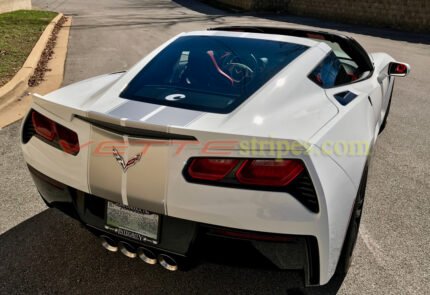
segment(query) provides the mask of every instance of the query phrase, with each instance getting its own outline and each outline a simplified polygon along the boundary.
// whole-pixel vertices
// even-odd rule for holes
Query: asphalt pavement
[[[363,219],[351,269],[344,281],[336,278],[323,288],[300,290],[300,274],[293,272],[277,272],[209,263],[187,272],[170,273],[159,267],[151,267],[137,260],[131,260],[119,254],[107,253],[100,245],[97,239],[80,227],[78,223],[52,209],[47,209],[41,201],[26,169],[19,146],[19,122],[0,131],[0,294],[34,293],[179,294],[336,294],[426,294],[430,285],[430,130],[430,74],[430,36],[332,23],[297,17],[262,14],[257,15],[228,13],[194,1],[94,0],[33,0],[33,6],[62,12],[73,17],[64,84],[69,84],[95,75],[127,69],[160,44],[182,31],[197,30],[219,25],[242,24],[257,24],[279,26],[309,26],[314,28],[338,30],[354,37],[370,52],[387,52],[395,58],[411,64],[412,72],[408,78],[397,79],[388,123],[376,146],[370,169]]]

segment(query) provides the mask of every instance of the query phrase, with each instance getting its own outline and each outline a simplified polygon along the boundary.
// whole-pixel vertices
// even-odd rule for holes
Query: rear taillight
[[[240,161],[236,159],[199,158],[195,158],[191,163],[188,168],[188,172],[191,177],[196,179],[209,180],[215,181],[216,180],[220,180],[227,176],[237,165]]]
[[[25,142],[27,142],[32,135],[37,135],[37,136],[53,146],[58,148],[69,154],[76,155],[80,151],[78,136],[75,132],[55,122],[43,115],[33,110],[24,126],[23,134],[26,138]],[[31,125],[29,120],[31,117]]]
[[[296,159],[257,159],[235,158],[217,158],[197,157],[190,159],[183,171],[183,175],[188,182],[218,186],[257,190],[283,192],[288,192],[313,212],[319,212],[319,207],[315,189],[303,162]]]
[[[303,161],[297,160],[255,159],[219,158],[193,158],[187,168],[187,174],[191,179],[212,181],[235,180],[238,184],[259,186],[282,187],[286,186],[298,176],[304,169]]]
[[[33,111],[32,112],[31,117],[34,128],[37,134],[49,141],[53,141],[55,139],[56,135],[55,126],[55,122],[37,112]]]
[[[245,184],[265,186],[272,186],[279,187],[286,186],[300,174],[304,170],[304,166],[302,162],[297,160],[272,160],[259,159],[255,160],[245,160],[236,173],[236,177],[240,183]]]
[[[58,142],[60,146],[63,150],[64,151],[70,154],[74,154],[78,152],[80,148],[77,134],[73,131],[61,125],[57,124],[56,127],[57,132],[58,136]]]

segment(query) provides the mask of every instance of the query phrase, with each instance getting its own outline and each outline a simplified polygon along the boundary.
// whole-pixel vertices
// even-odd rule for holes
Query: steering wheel
[[[239,85],[243,86],[250,82],[254,76],[258,67],[258,63],[255,57],[251,54],[246,60],[231,53],[225,53],[221,58],[221,66],[220,64],[221,69],[233,79],[235,85]]]

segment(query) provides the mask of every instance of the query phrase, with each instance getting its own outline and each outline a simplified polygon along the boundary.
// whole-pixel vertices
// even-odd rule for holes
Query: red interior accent
[[[214,181],[223,179],[226,176],[237,166],[239,160],[235,159],[211,158],[195,158],[190,165],[188,169],[188,172],[191,177],[196,179],[209,180]]]
[[[292,181],[304,170],[304,166],[302,162],[298,160],[266,160],[263,159],[259,160],[248,160],[243,163],[236,173],[236,177],[240,183],[252,185],[271,186],[279,187],[286,186]]]
[[[358,77],[353,73],[347,73],[348,77],[349,75],[351,79],[351,81],[354,81],[358,79]]]
[[[322,82],[321,73],[318,73],[315,77],[317,81],[321,84],[322,84]]]
[[[207,51],[207,53],[210,57],[216,69],[219,73],[230,81],[233,86],[234,82],[234,81],[232,77],[231,77],[222,70],[219,66],[215,58],[214,53],[213,51]]]
[[[32,122],[35,129],[36,133],[44,138],[49,141],[53,141],[56,137],[56,135],[55,122],[37,112],[33,111],[32,114]]]
[[[308,33],[306,34],[308,38],[316,39],[321,40],[325,40],[325,36],[318,34],[312,33]]]

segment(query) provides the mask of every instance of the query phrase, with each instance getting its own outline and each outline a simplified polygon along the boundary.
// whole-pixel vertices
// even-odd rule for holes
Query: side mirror
[[[399,77],[403,77],[407,76],[410,72],[410,65],[405,63],[395,62],[390,62],[388,66],[388,75],[390,76]]]

